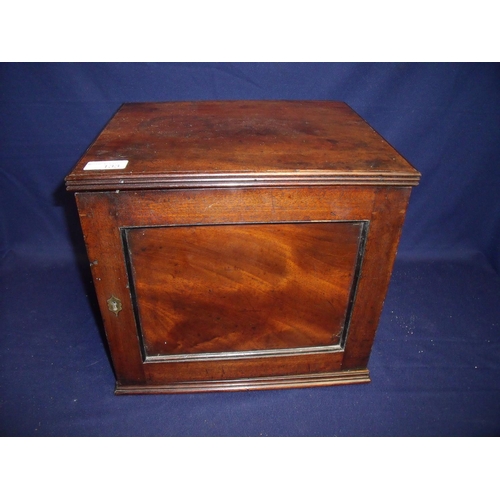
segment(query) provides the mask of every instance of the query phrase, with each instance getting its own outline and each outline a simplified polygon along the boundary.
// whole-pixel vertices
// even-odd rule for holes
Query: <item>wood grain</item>
[[[135,385],[116,384],[115,394],[119,395],[162,394],[174,394],[221,391],[225,392],[232,391],[274,389],[291,389],[367,383],[371,381],[368,369],[361,370],[341,371],[327,373],[265,377],[244,378],[231,380],[184,382],[171,383]]]
[[[324,223],[252,224],[129,229],[127,233],[128,248],[146,356],[247,351],[338,345],[343,331],[359,248],[362,223]]]
[[[421,175],[347,105],[333,102],[237,101],[221,102],[129,104],[122,106],[66,179],[68,189],[74,191],[115,374],[117,394],[164,393],[305,387],[369,382],[368,363],[389,282],[411,190]],[[129,159],[125,171],[83,171],[87,161]],[[122,309],[118,313],[107,306],[111,296],[120,301]]]
[[[356,184],[367,185],[415,185],[421,175],[357,114],[344,103],[321,101],[215,101],[210,102],[158,103],[132,103],[123,105],[117,112],[66,180],[69,189],[101,190],[114,189],[210,187]],[[124,171],[83,171],[86,162],[126,159],[130,162]]]

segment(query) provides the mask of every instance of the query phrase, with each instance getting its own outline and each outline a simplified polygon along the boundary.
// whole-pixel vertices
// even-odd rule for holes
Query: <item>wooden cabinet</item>
[[[411,189],[421,175],[347,105],[335,102],[311,101],[227,101],[223,102],[133,103],[121,107],[65,180],[68,189],[74,191],[117,381],[115,393],[158,393],[298,387],[369,382],[368,361],[389,281]]]

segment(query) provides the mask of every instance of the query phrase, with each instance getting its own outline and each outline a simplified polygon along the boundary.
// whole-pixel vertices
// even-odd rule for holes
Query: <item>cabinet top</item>
[[[122,105],[66,178],[67,189],[74,191],[130,189],[158,189],[200,187],[285,186],[290,185],[386,185],[409,186],[418,184],[420,174],[406,160],[345,103],[328,101],[202,101],[196,102],[130,103]]]

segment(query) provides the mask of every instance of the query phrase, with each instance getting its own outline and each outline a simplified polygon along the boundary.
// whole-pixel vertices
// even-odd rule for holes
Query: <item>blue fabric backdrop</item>
[[[98,64],[4,64],[0,65],[0,431],[1,435],[245,435],[351,436],[356,435],[498,435],[500,431],[500,165],[500,64],[276,64],[272,63]],[[105,346],[72,195],[65,192],[63,179],[122,102],[215,99],[318,99],[346,101],[422,173],[421,183],[413,192],[388,295],[369,366],[373,380],[370,385],[246,393],[119,397],[113,396],[114,378]]]

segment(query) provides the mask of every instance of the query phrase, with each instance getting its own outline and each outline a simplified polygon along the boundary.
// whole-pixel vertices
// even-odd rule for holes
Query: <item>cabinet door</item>
[[[369,296],[377,282],[376,266],[391,270],[396,234],[388,238],[381,251],[374,251],[365,286],[361,285],[375,199],[375,191],[368,189],[296,189],[261,189],[122,192],[118,193],[86,193],[77,196],[90,260],[97,263],[92,269],[116,375],[118,392],[162,392],[312,385],[369,380],[366,366],[355,361],[356,356],[366,357],[366,342],[369,350],[382,303]],[[353,344],[350,375],[341,374],[349,344]],[[370,312],[364,321],[354,316],[361,293],[362,310]],[[378,288],[388,285],[381,273]],[[353,318],[357,331],[352,333]]]

